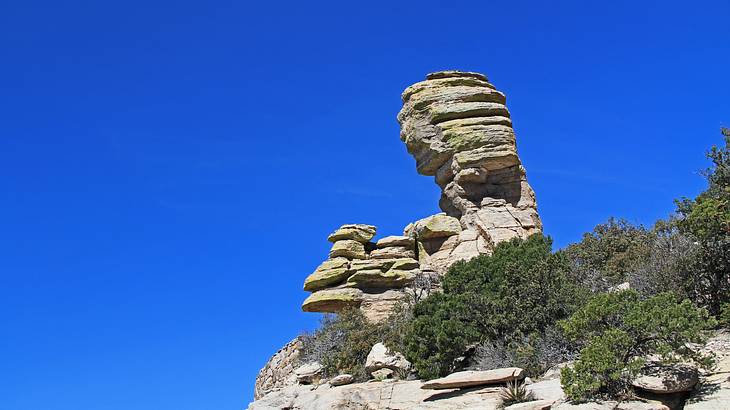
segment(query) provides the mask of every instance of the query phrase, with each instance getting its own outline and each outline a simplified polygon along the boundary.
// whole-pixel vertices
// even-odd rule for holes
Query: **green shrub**
[[[674,295],[666,293],[657,295],[645,300],[640,300],[639,294],[631,290],[596,295],[584,306],[573,314],[571,318],[560,323],[566,336],[581,346],[580,353],[572,368],[563,368],[561,375],[561,384],[569,399],[578,401],[596,398],[617,397],[626,391],[630,380],[639,372],[647,355],[658,355],[663,362],[671,362],[679,359],[692,360],[702,365],[708,365],[708,359],[688,347],[688,343],[699,343],[704,341],[704,331],[715,324],[705,309],[697,308],[688,299],[679,303]]]
[[[707,156],[714,164],[704,173],[708,181],[708,189],[693,199],[684,199],[676,202],[680,216],[678,223],[679,230],[697,243],[699,250],[692,266],[685,285],[692,299],[701,306],[705,307],[714,315],[719,315],[722,304],[730,302],[730,137],[724,129],[725,147],[712,147]]]
[[[582,292],[570,283],[566,275],[568,264],[564,255],[551,253],[551,240],[541,235],[534,235],[524,241],[517,239],[497,245],[492,256],[484,255],[453,265],[443,279],[443,293],[431,295],[417,304],[414,309],[414,318],[406,339],[405,354],[422,378],[433,378],[447,374],[455,368],[456,359],[463,355],[467,346],[487,340],[498,340],[508,342],[519,341],[530,334],[539,333],[559,319],[567,317],[579,305]]]
[[[606,223],[597,225],[592,232],[585,233],[581,241],[570,245],[563,251],[571,263],[571,277],[577,282],[581,283],[595,291],[604,291],[611,287],[626,281],[630,273],[636,271],[642,263],[648,258],[653,237],[652,232],[641,226],[635,226],[622,219],[609,218]]]
[[[346,309],[335,315],[327,315],[323,316],[320,326],[315,332],[303,336],[302,362],[319,362],[323,367],[324,377],[332,377],[342,373],[352,374],[358,381],[363,381],[369,378],[364,368],[367,356],[375,343],[382,342],[391,349],[402,352],[403,336],[410,323],[410,308],[406,305],[397,305],[388,320],[378,324],[372,323],[367,320],[359,309],[353,308]]]
[[[380,341],[380,328],[368,322],[359,309],[346,309],[335,315],[327,315],[323,316],[320,326],[314,333],[304,335],[301,360],[305,362],[318,361],[323,367],[324,377],[331,377],[341,373],[349,373],[359,380],[367,380],[364,366],[367,355],[374,344]]]

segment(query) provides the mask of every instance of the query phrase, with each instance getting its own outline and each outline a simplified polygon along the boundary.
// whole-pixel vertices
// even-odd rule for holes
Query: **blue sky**
[[[438,189],[430,177],[419,176],[398,135],[397,115],[401,90],[431,71],[454,68],[484,72],[508,97],[522,158],[535,191],[546,231],[560,248],[614,214],[645,225],[673,211],[672,198],[695,194],[703,188],[704,151],[721,140],[718,127],[730,124],[730,4],[726,2],[461,2],[296,2],[190,1],[60,2],[25,0],[0,4],[0,342],[0,410],[196,410],[243,409],[251,398],[255,375],[271,354],[301,331],[314,328],[319,317],[300,312],[302,280],[327,256],[327,234],[343,223],[377,224],[380,235],[397,234],[411,221],[437,212]]]

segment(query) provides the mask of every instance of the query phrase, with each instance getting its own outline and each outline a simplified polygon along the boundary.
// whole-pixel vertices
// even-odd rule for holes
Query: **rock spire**
[[[416,293],[438,288],[439,279],[453,263],[491,252],[497,243],[517,237],[524,238],[541,230],[541,224],[536,208],[535,195],[528,183],[518,155],[510,115],[505,105],[506,98],[482,74],[456,71],[443,71],[427,75],[426,80],[408,87],[402,94],[403,107],[397,117],[401,127],[400,135],[409,153],[415,157],[417,170],[421,174],[434,177],[442,192],[439,204],[444,213],[430,216],[407,225],[402,236],[387,236],[375,242],[376,226],[360,224],[343,225],[327,238],[333,245],[328,257],[305,281],[303,289],[312,293],[301,306],[305,312],[337,312],[346,307],[359,307],[368,318],[377,321],[387,316],[392,308],[407,296],[409,289]]]
[[[426,80],[409,86],[402,94],[403,107],[397,117],[401,127],[401,138],[410,154],[414,156],[419,174],[434,176],[442,192],[439,204],[445,214],[458,219],[463,230],[458,239],[434,252],[440,252],[435,263],[440,270],[461,259],[468,259],[482,253],[489,253],[497,243],[516,237],[523,238],[541,231],[542,225],[537,212],[535,194],[527,181],[525,171],[518,156],[515,137],[505,95],[488,82],[487,77],[479,73],[455,71],[442,71],[427,75]]]

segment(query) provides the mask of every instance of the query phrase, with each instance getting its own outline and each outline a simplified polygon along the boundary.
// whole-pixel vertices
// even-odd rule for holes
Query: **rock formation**
[[[301,337],[297,337],[282,348],[272,357],[260,371],[256,379],[253,398],[257,400],[272,391],[295,384],[296,378],[294,371],[299,366],[299,357],[302,345]]]
[[[402,93],[403,107],[398,116],[401,127],[401,138],[415,159],[418,172],[435,178],[442,191],[440,206],[444,213],[426,217],[406,226],[402,235],[385,237],[374,242],[376,227],[362,224],[343,225],[328,237],[332,247],[328,258],[304,281],[304,290],[312,292],[301,307],[307,312],[337,312],[348,306],[359,307],[370,320],[378,321],[390,314],[394,305],[419,290],[438,290],[438,278],[455,262],[490,253],[499,242],[528,236],[541,231],[534,193],[527,182],[516,148],[516,142],[504,96],[479,73],[445,71],[428,75],[425,81],[410,86]],[[401,354],[389,351],[382,342],[374,345],[363,364],[374,380],[356,384],[353,375],[341,374],[326,381],[320,363],[299,363],[301,342],[296,338],[274,355],[260,372],[255,385],[255,399],[248,409],[462,409],[466,408],[496,410],[502,408],[500,385],[522,379],[533,400],[508,406],[504,410],[584,409],[607,410],[710,410],[730,408],[730,334],[720,330],[703,348],[717,358],[717,366],[708,373],[682,364],[660,367],[647,365],[633,382],[636,396],[622,402],[602,401],[575,403],[568,401],[559,381],[560,369],[572,364],[566,363],[556,366],[534,382],[525,377],[522,369],[512,368],[458,372],[432,381],[406,380],[411,365]],[[620,284],[614,291],[626,287]]]
[[[389,314],[396,303],[403,299],[406,295],[403,289],[422,273],[416,254],[415,242],[411,237],[397,236],[388,236],[376,242],[371,242],[377,230],[372,225],[352,224],[342,226],[329,236],[328,240],[334,243],[328,257],[314,272],[305,279],[304,290],[314,292],[303,302],[302,309],[308,312],[337,312],[346,307],[360,307],[364,314],[372,321],[379,321]]]
[[[433,257],[433,266],[441,273],[457,260],[469,259],[482,253],[489,253],[497,243],[517,237],[523,238],[542,230],[542,225],[536,209],[535,195],[529,184],[517,153],[516,140],[509,112],[505,106],[506,96],[490,84],[484,74],[454,71],[443,71],[427,75],[426,80],[410,86],[402,93],[403,107],[397,117],[401,127],[401,139],[406,145],[409,153],[415,157],[417,170],[421,174],[434,177],[442,192],[439,204],[446,215],[458,219],[461,227],[458,237],[435,235],[422,236],[416,223],[416,238],[424,241],[425,250]],[[421,224],[433,223],[430,219]]]
[[[534,192],[528,184],[516,150],[516,143],[504,97],[482,74],[453,71],[444,71],[428,75],[426,80],[408,87],[402,94],[403,107],[398,116],[401,127],[401,137],[410,153],[415,157],[418,172],[434,177],[442,190],[440,205],[444,213],[430,216],[410,224],[404,229],[403,236],[388,236],[373,243],[377,227],[361,224],[343,225],[327,238],[333,244],[328,258],[305,281],[303,289],[312,293],[303,303],[303,310],[309,312],[337,312],[346,307],[359,307],[370,320],[383,320],[395,304],[407,297],[404,289],[420,277],[426,277],[427,284],[438,284],[438,275],[443,275],[453,263],[491,252],[496,243],[517,237],[524,238],[541,230],[541,223],[537,212]]]

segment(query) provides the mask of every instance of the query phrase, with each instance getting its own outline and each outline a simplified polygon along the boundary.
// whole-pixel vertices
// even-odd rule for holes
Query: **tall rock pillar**
[[[403,107],[398,115],[401,131],[400,136],[410,154],[414,156],[419,174],[434,177],[442,192],[439,204],[446,216],[458,219],[462,229],[460,233],[437,241],[419,237],[436,270],[443,271],[457,260],[468,259],[483,253],[490,253],[497,243],[517,237],[524,238],[543,229],[538,213],[534,192],[528,183],[517,152],[516,140],[504,94],[496,89],[483,74],[457,71],[443,71],[430,74],[422,81],[407,88],[402,94]],[[433,223],[433,217],[416,223],[405,231],[408,235],[418,236],[419,226]]]

